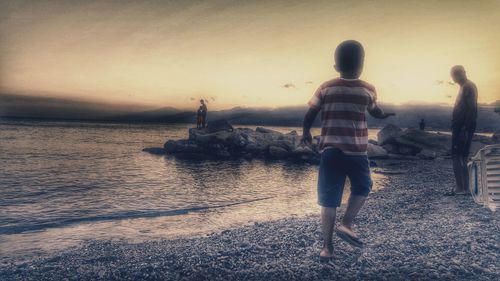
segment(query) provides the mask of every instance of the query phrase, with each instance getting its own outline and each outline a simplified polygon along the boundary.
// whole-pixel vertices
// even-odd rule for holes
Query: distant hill
[[[129,114],[132,112],[142,112],[148,108],[132,105],[119,105],[63,98],[40,96],[36,96],[13,94],[0,93],[0,117],[22,118],[43,119],[87,120],[108,120],[110,116],[119,116]]]
[[[0,95],[0,117],[51,119],[111,121],[116,122],[173,123],[195,123],[195,112],[182,110],[170,107],[165,107],[151,110],[131,107],[127,107],[52,98],[47,98],[7,95]],[[303,117],[308,107],[304,105],[275,108],[254,108],[236,107],[231,109],[216,111],[208,111],[207,120],[228,119],[232,124],[251,125],[284,126],[301,126]],[[384,120],[375,119],[368,115],[367,120],[370,127],[382,127],[389,123],[404,127],[416,127],[420,119],[424,118],[428,128],[441,130],[450,128],[452,107],[448,105],[432,104],[406,104],[402,105],[380,104],[386,111],[395,112],[397,116]],[[478,106],[478,131],[489,132],[500,130],[500,115],[495,112],[500,101],[491,104]],[[316,120],[315,126],[320,126],[319,120]]]

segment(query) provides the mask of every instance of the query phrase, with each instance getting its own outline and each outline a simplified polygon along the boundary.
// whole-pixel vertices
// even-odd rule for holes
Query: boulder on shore
[[[377,133],[377,139],[378,145],[382,146],[386,144],[390,144],[394,142],[396,138],[397,138],[401,135],[402,131],[402,129],[392,124],[389,124]]]
[[[232,126],[227,120],[221,119],[220,120],[216,120],[208,122],[206,130],[209,133],[213,133],[221,131],[233,131],[233,127]]]
[[[451,136],[449,135],[439,133],[427,132],[422,130],[414,129],[406,129],[396,140],[397,143],[402,144],[415,148],[415,150],[419,152],[424,149],[435,151],[441,154],[448,154],[451,150]]]
[[[392,155],[397,155],[416,156],[422,159],[432,159],[443,156],[447,156],[451,154],[451,144],[452,142],[450,134],[431,132],[411,128],[409,129],[403,130],[393,125],[386,125],[378,134],[378,144],[382,145],[387,152]],[[496,143],[499,136],[498,134],[491,137],[475,134],[471,147],[471,154],[475,154],[480,149],[486,145]]]
[[[378,158],[387,158],[388,156],[388,152],[381,146],[375,144],[369,143],[368,145],[367,152],[369,157],[373,159]]]
[[[415,156],[422,153],[421,157],[427,159],[429,158],[434,154],[429,152],[432,151],[437,155],[448,155],[451,150],[451,136],[438,133],[434,133],[416,129],[409,129],[403,130],[395,125],[389,124],[378,133],[378,143],[384,147],[390,154],[397,154],[411,156]]]

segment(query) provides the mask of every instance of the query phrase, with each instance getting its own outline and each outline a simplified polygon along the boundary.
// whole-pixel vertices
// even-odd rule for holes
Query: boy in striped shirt
[[[371,85],[359,79],[363,68],[364,52],[362,45],[358,41],[349,40],[341,43],[335,50],[335,68],[340,74],[340,78],[333,79],[322,84],[314,94],[309,103],[309,109],[304,118],[302,142],[311,144],[312,140],[310,129],[317,115],[321,111],[322,130],[319,145],[321,156],[318,181],[318,202],[321,207],[321,216],[324,244],[320,256],[321,260],[330,259],[333,255],[332,237],[336,216],[336,208],[340,206],[346,177],[349,177],[351,184],[351,193],[345,213],[341,223],[336,230],[338,236],[353,246],[362,247],[363,243],[352,230],[352,222],[363,205],[371,189],[372,183],[370,176],[369,162],[367,157],[368,135],[365,113],[367,110],[373,117],[383,119],[395,114],[385,113],[377,106],[377,98],[375,88]]]

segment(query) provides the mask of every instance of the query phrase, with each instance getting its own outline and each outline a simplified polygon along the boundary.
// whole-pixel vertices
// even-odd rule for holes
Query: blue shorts
[[[351,194],[365,197],[371,192],[372,182],[370,175],[369,161],[367,155],[347,155],[340,150],[335,148],[328,148],[322,152],[318,180],[318,204],[324,207],[328,207],[335,208],[340,206],[342,198],[346,176],[349,177],[351,185]]]

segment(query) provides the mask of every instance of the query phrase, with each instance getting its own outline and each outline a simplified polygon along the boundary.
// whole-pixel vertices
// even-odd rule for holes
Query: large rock
[[[173,140],[169,140],[164,144],[164,148],[165,152],[170,154],[175,153],[175,149],[177,144],[177,141]]]
[[[175,154],[175,157],[179,159],[186,160],[206,160],[213,159],[213,156],[207,154],[201,153],[188,153],[180,152]]]
[[[208,133],[204,130],[198,130],[194,129],[196,130],[190,131],[190,136],[189,140],[192,141],[193,141],[199,144],[207,144],[211,142],[215,139],[215,133]]]
[[[259,143],[253,142],[251,142],[247,144],[243,149],[245,152],[255,156],[259,155],[263,155],[267,151],[269,146],[263,145]]]
[[[233,127],[232,126],[227,120],[222,119],[220,120],[216,120],[208,122],[207,129],[206,129],[208,133],[213,133],[221,131],[233,131]]]
[[[392,143],[403,133],[402,129],[392,124],[389,124],[377,133],[377,139],[378,145],[382,146],[386,144]]]
[[[446,134],[434,133],[424,131],[415,129],[406,129],[400,136],[396,138],[396,143],[399,145],[403,145],[408,147],[417,153],[424,149],[436,151],[440,155],[447,154],[451,151],[451,136]],[[401,146],[400,148],[400,154],[401,152]]]
[[[242,132],[238,130],[228,131],[224,130],[213,133],[209,133],[204,130],[195,130],[190,131],[190,140],[195,142],[199,145],[204,146],[214,143],[224,144],[230,146],[238,147],[242,147],[246,145],[246,139],[242,136]]]
[[[227,147],[222,147],[219,149],[217,149],[213,151],[213,155],[217,158],[220,159],[225,159],[233,157],[233,154],[230,153]]]
[[[231,141],[231,136],[232,136],[234,132],[224,131],[216,131],[218,132],[214,133],[214,141],[218,143],[230,143]]]
[[[411,155],[413,156],[421,152],[422,150],[422,148],[416,146],[404,144],[399,143],[397,146],[398,146],[398,153],[402,155]]]
[[[248,142],[247,138],[243,135],[241,131],[237,130],[235,130],[234,132],[227,137],[226,142],[230,142],[230,146],[237,148],[242,148],[246,146]]]
[[[201,133],[202,132],[204,132],[205,134],[206,130],[205,129],[189,128],[188,131],[189,136],[188,139],[194,141],[196,139],[197,135]]]
[[[292,158],[296,161],[301,162],[319,163],[320,158],[320,154],[317,151],[310,147],[305,145],[300,145],[295,148],[291,153]]]
[[[196,144],[195,142],[188,140],[180,140],[176,141],[172,140],[168,140],[164,145],[165,152],[169,154],[180,153],[192,153],[196,154],[199,153],[203,153],[203,149]]]
[[[387,158],[388,154],[388,152],[381,146],[370,143],[368,145],[367,153],[369,158],[374,158],[372,159],[379,158]]]
[[[260,133],[269,134],[281,134],[280,132],[270,129],[262,127],[257,127],[256,130],[256,132]]]
[[[291,139],[281,139],[274,141],[269,145],[273,146],[280,147],[286,150],[286,151],[290,151],[294,149],[295,147],[294,141]]]
[[[398,154],[399,152],[399,147],[395,144],[393,143],[391,144],[392,143],[383,145],[383,147],[388,153],[393,154]]]
[[[284,159],[288,157],[289,155],[288,151],[285,149],[284,148],[272,145],[270,146],[269,147],[269,155],[274,159]]]

